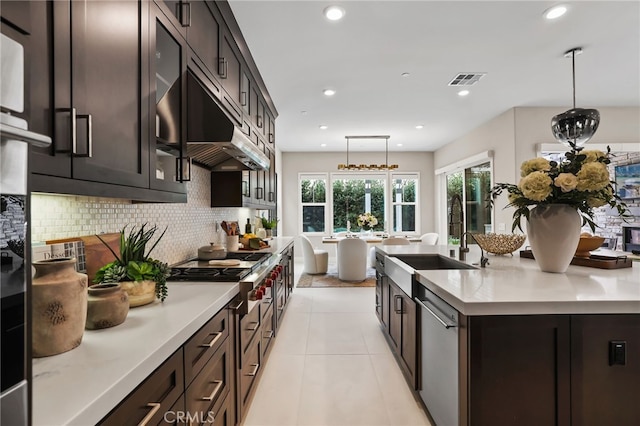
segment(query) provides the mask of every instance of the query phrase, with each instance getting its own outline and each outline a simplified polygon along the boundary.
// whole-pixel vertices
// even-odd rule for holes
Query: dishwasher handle
[[[453,328],[457,328],[458,326],[457,324],[446,321],[439,317],[432,309],[428,307],[425,303],[432,303],[428,300],[423,300],[416,298],[415,301],[423,308],[427,311],[443,326],[447,329]]]

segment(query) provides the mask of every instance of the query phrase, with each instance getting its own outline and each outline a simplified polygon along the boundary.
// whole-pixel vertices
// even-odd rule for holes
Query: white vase
[[[528,239],[535,259],[542,272],[565,273],[573,258],[580,238],[582,220],[576,208],[563,204],[539,205],[531,210],[527,224]]]

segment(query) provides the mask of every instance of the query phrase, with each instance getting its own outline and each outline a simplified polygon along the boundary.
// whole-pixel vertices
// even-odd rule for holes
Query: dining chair
[[[358,238],[347,238],[339,241],[337,245],[338,275],[339,280],[344,281],[360,282],[366,280],[367,264],[367,242]]]
[[[315,249],[309,239],[306,235],[300,234],[300,240],[302,245],[302,249],[304,261],[304,265],[303,272],[310,275],[317,274],[326,274],[328,267],[328,251],[325,250]]]
[[[433,233],[426,233],[424,234],[420,237],[422,244],[432,245],[436,245],[437,243],[439,238],[439,234],[435,233],[431,232]]]

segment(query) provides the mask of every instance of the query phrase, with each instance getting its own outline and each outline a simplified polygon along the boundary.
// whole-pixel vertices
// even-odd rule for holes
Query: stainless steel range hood
[[[210,93],[192,73],[188,71],[187,76],[187,154],[196,162],[214,169],[231,170],[236,169],[268,170],[270,166],[269,158],[237,127],[225,113]]]

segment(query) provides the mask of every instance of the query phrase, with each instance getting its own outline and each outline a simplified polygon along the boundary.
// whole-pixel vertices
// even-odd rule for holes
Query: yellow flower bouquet
[[[498,183],[490,191],[490,202],[505,190],[508,192],[508,207],[516,207],[513,217],[512,232],[516,227],[522,230],[520,222],[522,216],[529,219],[530,206],[550,204],[564,204],[576,208],[581,214],[583,221],[583,225],[588,224],[594,231],[596,226],[593,217],[593,208],[608,205],[612,208],[616,208],[620,216],[624,218],[632,217],[629,213],[626,205],[614,191],[607,167],[610,162],[610,147],[606,153],[598,150],[584,150],[574,147],[571,151],[565,154],[565,159],[560,162],[552,161],[542,158],[536,158],[523,162],[521,166],[521,181],[517,184]]]

